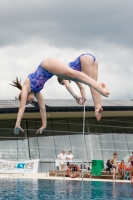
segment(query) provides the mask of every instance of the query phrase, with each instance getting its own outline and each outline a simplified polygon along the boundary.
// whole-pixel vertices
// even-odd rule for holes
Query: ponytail
[[[11,81],[13,82],[9,85],[11,85],[21,90],[22,90],[21,79],[20,82],[16,76],[16,80],[15,81]]]
[[[21,90],[22,90],[21,79],[20,82],[16,76],[16,80],[14,81],[12,81],[12,83],[10,85],[15,87]],[[19,101],[21,101],[21,92],[19,95]]]

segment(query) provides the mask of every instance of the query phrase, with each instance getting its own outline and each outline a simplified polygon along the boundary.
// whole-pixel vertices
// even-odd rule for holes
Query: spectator
[[[109,171],[110,175],[111,174],[110,170],[112,169],[112,165],[110,164],[110,160],[107,160],[106,167],[107,165],[106,172]]]
[[[63,170],[64,172],[65,168],[66,160],[67,156],[66,151],[63,150],[62,153],[57,156],[58,160],[59,158],[60,170]]]
[[[129,157],[128,162],[132,163],[130,165],[130,179],[132,184],[132,180],[133,170],[133,153],[132,151],[132,156]]]
[[[116,151],[113,155],[113,157],[110,161],[111,166],[112,164],[113,172],[113,180],[114,182],[116,173],[117,161],[117,155]]]
[[[68,153],[67,158],[66,158],[68,162],[67,161],[67,166],[70,165],[68,164],[74,160],[74,157],[71,151],[68,151]]]
[[[125,165],[124,160],[121,160],[121,163],[118,164],[118,176],[123,175],[125,176],[126,168],[126,163]]]

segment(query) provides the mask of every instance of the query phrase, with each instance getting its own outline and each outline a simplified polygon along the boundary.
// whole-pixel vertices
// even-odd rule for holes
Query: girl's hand
[[[82,105],[81,102],[82,104],[81,99],[81,98],[77,96],[74,97],[76,101],[79,105]]]
[[[41,128],[37,130],[36,134],[41,134],[43,130],[45,130],[46,127],[42,126]]]
[[[86,100],[86,97],[82,97],[82,100],[81,105],[85,105],[84,104]]]
[[[25,131],[20,127],[22,126],[18,126],[16,125],[14,129],[14,132],[16,135],[19,134],[20,129],[23,133]]]

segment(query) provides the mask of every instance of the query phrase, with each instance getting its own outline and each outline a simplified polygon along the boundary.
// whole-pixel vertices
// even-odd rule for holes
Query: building
[[[41,122],[38,103],[34,101],[34,105],[27,105],[26,108],[21,125],[26,132],[22,132],[18,135],[14,135],[14,128],[20,101],[10,100],[0,100],[0,159],[34,159],[38,158],[42,161],[55,159],[57,156],[63,149],[67,151],[72,149],[75,159],[81,159],[89,161],[93,159],[102,159],[105,161],[113,156],[115,150],[118,154],[118,160],[125,158],[126,161],[133,149],[133,101],[131,100],[126,101],[106,100],[101,101],[104,109],[102,120],[97,122],[94,115],[94,108],[92,100],[86,100],[85,115],[84,138],[83,135],[83,116],[84,106],[78,106],[74,100],[46,100],[47,120],[47,129],[40,135],[36,135],[36,130],[41,127]]]

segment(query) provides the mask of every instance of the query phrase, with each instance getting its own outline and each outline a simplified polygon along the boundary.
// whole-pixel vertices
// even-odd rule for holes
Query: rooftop
[[[84,106],[78,105],[74,99],[46,99],[45,102],[46,105],[47,117],[54,118],[81,117],[83,116],[82,111],[83,113],[84,107]],[[107,117],[126,116],[133,116],[133,101],[131,100],[102,100],[102,106],[104,111],[103,113],[103,117]],[[19,100],[0,100],[0,119],[15,119],[17,115],[18,109],[20,104]],[[37,101],[34,101],[33,104],[26,105],[25,112],[23,117],[26,118],[40,118],[39,106]],[[86,115],[86,117],[94,117],[94,105],[92,100],[86,100],[85,107]]]
[[[81,111],[83,110],[83,106],[79,105],[77,105],[76,101],[72,99],[73,100],[65,99],[46,99],[45,102],[47,111],[52,112],[59,112],[64,111],[62,112],[77,111]],[[122,111],[120,110],[127,111],[125,110],[129,111],[129,110],[133,111],[133,100],[102,100],[102,105],[105,111]],[[18,100],[0,100],[0,114],[5,113],[16,113],[18,110],[20,103]],[[39,107],[37,101],[34,101],[34,105],[28,104],[30,105],[26,105],[26,112],[37,112],[39,111]],[[86,100],[86,104],[85,105],[86,111],[94,111],[94,105],[92,100]]]

